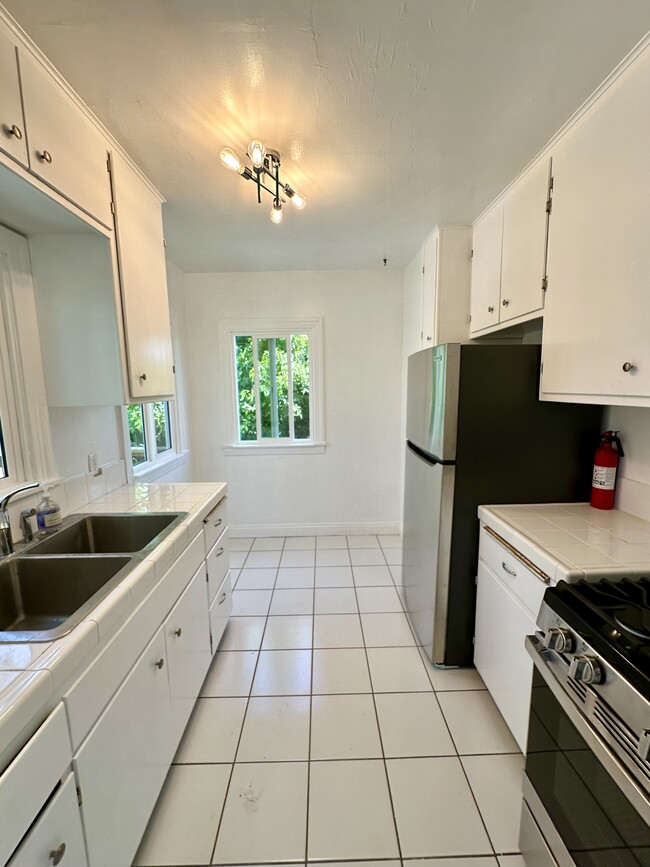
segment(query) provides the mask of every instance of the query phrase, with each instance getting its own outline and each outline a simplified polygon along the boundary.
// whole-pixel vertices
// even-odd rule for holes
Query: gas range
[[[650,578],[637,579],[587,581],[568,584],[562,581],[555,587],[547,589],[537,622],[540,631],[536,635],[548,664],[565,690],[646,791],[650,795]]]

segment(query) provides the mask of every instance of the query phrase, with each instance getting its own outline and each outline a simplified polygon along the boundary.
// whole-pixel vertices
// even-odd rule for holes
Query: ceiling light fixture
[[[302,210],[306,205],[306,199],[286,182],[282,183],[280,179],[280,169],[281,161],[280,154],[275,150],[267,149],[260,140],[255,139],[249,143],[247,155],[252,164],[252,168],[247,167],[237,156],[231,148],[223,148],[220,153],[221,160],[226,168],[236,171],[245,179],[254,181],[257,187],[258,203],[261,203],[261,191],[264,190],[273,196],[273,204],[270,216],[273,223],[278,224],[282,221],[282,205],[288,200],[292,201],[298,210]],[[263,181],[266,177],[270,178],[274,188],[267,186]]]

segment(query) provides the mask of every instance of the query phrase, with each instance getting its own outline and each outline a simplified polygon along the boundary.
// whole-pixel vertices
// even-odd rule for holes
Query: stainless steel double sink
[[[83,619],[151,551],[180,523],[187,512],[164,513],[90,514],[70,516],[56,533],[37,541],[0,561],[0,643],[52,641],[66,634]]]

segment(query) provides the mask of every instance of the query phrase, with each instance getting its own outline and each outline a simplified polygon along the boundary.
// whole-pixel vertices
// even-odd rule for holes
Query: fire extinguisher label
[[[593,487],[602,490],[614,490],[615,486],[616,471],[616,467],[605,467],[596,465],[594,466],[592,483]]]

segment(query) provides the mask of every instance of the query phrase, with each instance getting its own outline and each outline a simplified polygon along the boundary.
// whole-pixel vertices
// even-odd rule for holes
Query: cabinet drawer
[[[0,813],[2,829],[0,835],[0,864],[4,864],[12,854],[71,763],[72,754],[64,708],[61,702],[0,777]]]
[[[179,742],[200,691],[212,658],[211,650],[208,608],[205,593],[205,568],[201,566],[169,615],[165,623],[165,637],[169,667],[169,677],[172,708],[172,736],[174,750]]]
[[[224,531],[212,548],[206,558],[206,564],[208,579],[208,602],[210,607],[229,570],[229,540],[227,530]]]
[[[210,608],[210,628],[212,644],[212,653],[215,653],[228,623],[229,617],[232,610],[232,593],[231,582],[229,573],[227,573]]]
[[[204,519],[205,552],[207,556],[220,536],[223,532],[227,525],[227,498],[224,497],[217,505]]]
[[[87,863],[83,833],[74,776],[70,773],[42,814],[9,863],[6,867],[50,867],[54,864],[59,864],[63,867],[87,867]]]
[[[492,529],[483,525],[481,529],[479,552],[479,557],[536,618],[541,604],[546,587],[552,583],[550,578],[522,555],[512,549],[502,540],[494,537]]]
[[[530,707],[533,663],[524,646],[525,635],[534,633],[536,626],[534,617],[506,588],[483,563],[479,563],[478,574],[474,662],[490,693],[521,749],[525,753]]]

